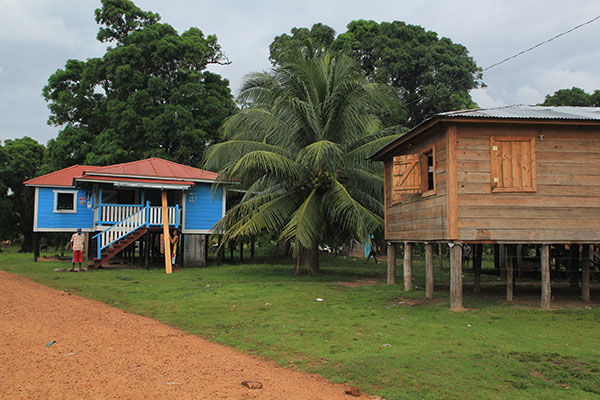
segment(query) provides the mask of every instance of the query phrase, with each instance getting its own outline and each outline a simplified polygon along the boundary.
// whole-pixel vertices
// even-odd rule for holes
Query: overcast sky
[[[600,15],[600,0],[545,0],[541,1],[487,0],[472,1],[412,0],[317,0],[287,1],[257,0],[251,1],[229,0],[135,0],[135,4],[142,9],[160,13],[163,22],[173,25],[180,33],[191,27],[198,27],[206,34],[216,34],[224,52],[233,63],[228,66],[215,66],[210,69],[229,79],[232,91],[236,95],[245,73],[269,69],[268,47],[275,36],[288,32],[293,27],[309,27],[318,22],[329,25],[339,33],[344,32],[348,22],[357,19],[371,19],[379,22],[398,20],[424,27],[467,47],[477,64],[483,68]],[[95,39],[98,28],[94,20],[94,10],[100,6],[100,0],[0,0],[0,140],[29,136],[44,144],[57,135],[59,128],[46,125],[49,112],[40,92],[50,76],[71,58],[82,60],[103,55],[106,46]],[[472,96],[481,108],[513,104],[535,104],[543,101],[545,95],[561,88],[580,87],[589,92],[600,88],[600,19],[575,31],[484,73],[483,79],[488,88],[473,91]]]

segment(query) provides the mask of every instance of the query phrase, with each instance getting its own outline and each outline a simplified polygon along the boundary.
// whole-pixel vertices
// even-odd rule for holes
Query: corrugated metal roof
[[[552,119],[561,120],[565,119],[570,120],[600,120],[600,107],[580,107],[562,106],[558,107],[526,105],[512,105],[503,107],[454,111],[436,114],[435,117],[447,118],[450,117],[492,118],[523,119]]]
[[[127,163],[117,164],[99,168],[84,174],[84,177],[90,175],[101,176],[118,176],[158,178],[170,178],[190,180],[208,180],[213,181],[218,178],[218,174],[216,173],[188,166],[158,158],[150,158],[142,160]]]
[[[95,166],[74,165],[69,167],[25,181],[24,184],[32,186],[42,186],[65,187],[73,187],[73,178],[81,176],[86,171],[91,171],[100,167]]]

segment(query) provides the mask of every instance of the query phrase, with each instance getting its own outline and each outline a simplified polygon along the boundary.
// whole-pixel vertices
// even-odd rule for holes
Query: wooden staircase
[[[122,238],[108,247],[101,251],[101,257],[96,258],[88,264],[88,269],[92,270],[101,267],[103,263],[106,263],[135,241],[146,234],[148,229],[144,226],[142,226]]]

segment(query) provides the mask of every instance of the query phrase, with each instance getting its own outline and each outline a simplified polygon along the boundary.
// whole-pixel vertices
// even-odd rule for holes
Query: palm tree
[[[397,129],[383,129],[379,117],[394,110],[396,98],[387,86],[367,83],[357,63],[347,56],[326,53],[312,57],[304,56],[299,51],[289,55],[285,62],[271,72],[253,73],[247,77],[238,100],[244,105],[243,110],[226,120],[222,127],[226,141],[212,146],[206,153],[206,168],[219,171],[221,175],[241,182],[246,191],[240,203],[233,207],[219,223],[224,232],[224,242],[256,235],[265,231],[277,231],[281,240],[290,240],[295,244],[296,274],[301,264],[307,264],[311,274],[319,273],[318,246],[336,239],[363,238],[381,226],[383,187],[381,166],[372,165],[364,158],[398,136]]]

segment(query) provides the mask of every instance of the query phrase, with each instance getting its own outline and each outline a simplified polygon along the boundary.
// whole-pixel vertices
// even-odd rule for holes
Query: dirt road
[[[0,271],[0,392],[1,399],[261,399],[348,399],[355,398],[343,393],[347,386],[335,385],[321,378],[278,367],[273,363],[237,352],[227,347],[215,344],[152,320],[119,310],[100,303],[39,285],[24,278]],[[261,381],[263,389],[249,389],[241,385],[242,381]]]

